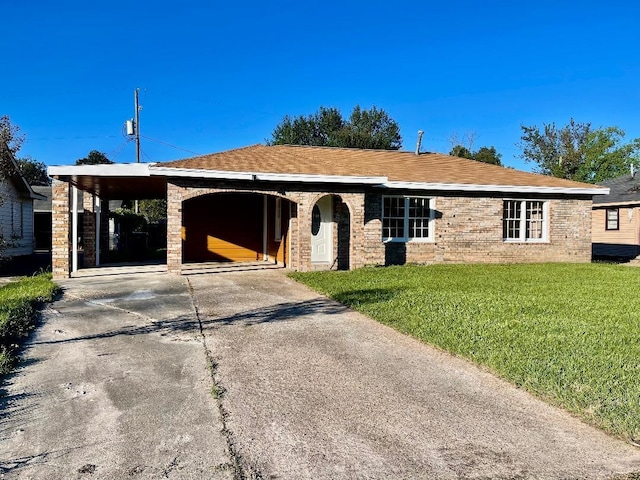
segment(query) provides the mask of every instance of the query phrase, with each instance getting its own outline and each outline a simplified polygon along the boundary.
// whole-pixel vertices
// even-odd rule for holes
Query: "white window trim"
[[[520,214],[520,238],[503,238],[503,241],[507,243],[549,243],[549,201],[535,198],[503,198],[503,211],[501,219],[502,224],[504,224],[504,201],[516,201],[521,203]],[[542,238],[538,239],[532,238],[526,238],[526,202],[542,202],[543,206]]]
[[[404,198],[404,228],[405,236],[401,238],[399,237],[384,237],[384,227],[382,239],[383,243],[433,243],[435,238],[434,229],[435,231],[435,198],[430,196],[402,195],[382,195],[381,214],[381,221],[383,224],[384,216],[384,203],[386,198]],[[422,237],[416,238],[408,237],[409,229],[409,199],[429,199],[428,237]]]

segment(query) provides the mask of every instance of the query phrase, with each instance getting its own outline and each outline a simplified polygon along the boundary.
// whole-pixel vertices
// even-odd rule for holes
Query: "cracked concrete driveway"
[[[474,366],[396,332],[315,293],[287,278],[281,271],[268,271],[189,276],[206,339],[217,364],[215,379],[224,392],[223,403],[235,451],[248,477],[300,479],[349,479],[353,478],[496,479],[586,479],[609,478],[616,473],[640,471],[640,451],[580,422],[563,411],[551,407]]]
[[[29,344],[22,369],[6,382],[0,422],[0,472],[7,478],[275,478],[289,479],[406,478],[471,479],[477,478],[608,479],[616,474],[640,471],[640,451],[593,428],[515,388],[472,365],[413,340],[322,297],[288,279],[281,270],[238,271],[223,268],[191,273],[183,277],[151,273],[72,279],[64,282],[65,296],[45,311],[43,324]]]
[[[43,312],[43,323],[28,344],[21,369],[4,384],[0,422],[0,478],[37,479],[120,478],[233,478],[233,469],[219,411],[210,393],[213,385],[201,334],[185,278],[158,273],[130,274],[125,272],[118,275],[76,278],[62,282],[64,295]]]

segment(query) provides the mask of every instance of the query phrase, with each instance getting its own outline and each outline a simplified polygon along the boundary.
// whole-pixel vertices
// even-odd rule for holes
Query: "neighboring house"
[[[369,265],[428,263],[586,262],[591,260],[591,211],[593,195],[608,194],[607,188],[524,172],[441,154],[299,146],[253,146],[168,163],[58,167],[50,167],[49,172],[54,178],[54,239],[53,266],[55,276],[69,276],[69,211],[69,185],[91,192],[95,198],[167,198],[167,270],[180,273],[183,262],[226,261],[274,261],[296,270],[329,269],[351,269]],[[99,224],[97,207],[94,220],[84,225]],[[90,244],[85,241],[85,259]]]
[[[40,196],[34,200],[34,223],[35,251],[50,252],[52,245],[52,186],[31,186],[34,192]],[[110,219],[108,225],[110,250],[115,250],[117,242],[115,238],[115,225],[113,219]],[[84,200],[83,192],[78,190],[79,219],[79,223],[82,224]],[[109,209],[112,211],[121,207],[122,202],[118,200],[113,200],[109,202]],[[82,245],[82,233],[80,230],[79,235],[79,245]]]
[[[599,183],[599,185],[610,188],[610,195],[594,198],[592,217],[592,245],[593,257],[598,258],[631,259],[640,254],[640,175],[633,173]]]
[[[32,186],[31,188],[41,197],[34,200],[34,236],[35,240],[34,249],[37,251],[47,252],[51,251],[52,227],[51,190],[51,186]]]
[[[42,198],[36,194],[21,175],[14,158],[10,153],[6,153],[7,157],[5,161],[12,173],[6,178],[0,178],[0,235],[5,247],[0,253],[0,257],[12,257],[32,254],[34,250],[34,219],[33,208],[34,200]]]

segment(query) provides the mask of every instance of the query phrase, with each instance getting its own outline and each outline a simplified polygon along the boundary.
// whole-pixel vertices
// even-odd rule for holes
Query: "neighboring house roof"
[[[38,199],[39,197],[21,174],[17,163],[14,156],[6,145],[2,144],[0,147],[0,155],[4,156],[11,170],[10,178],[18,193],[25,198]]]
[[[41,197],[34,200],[34,212],[52,212],[52,190],[51,186],[32,186],[33,191],[39,195]]]
[[[166,178],[175,177],[220,179],[273,182],[365,184],[390,189],[417,189],[437,191],[454,191],[588,195],[605,195],[609,190],[604,187],[535,174],[442,154],[404,152],[400,151],[281,145],[273,146],[255,145],[247,147],[170,162],[150,164],[122,164],[49,167],[49,175],[66,179],[84,190],[91,191],[108,198],[148,198],[143,194],[166,192]]]
[[[640,204],[640,174],[632,175],[628,174],[598,183],[598,185],[606,187],[610,189],[610,194],[605,197],[594,197],[594,206],[599,205],[607,205]]]
[[[388,150],[368,150],[344,148],[281,145],[273,146],[256,145],[223,152],[154,165],[151,170],[168,175],[191,176],[190,171],[197,171],[207,176],[206,172],[269,174],[287,177],[295,181],[295,176],[308,177],[308,181],[313,181],[313,177],[345,177],[371,179],[370,183],[379,183],[392,188],[416,188],[474,190],[510,190],[504,187],[515,187],[517,191],[530,186],[540,191],[549,190],[587,190],[588,194],[607,193],[602,187],[546,176],[539,175],[442,154],[405,152]]]

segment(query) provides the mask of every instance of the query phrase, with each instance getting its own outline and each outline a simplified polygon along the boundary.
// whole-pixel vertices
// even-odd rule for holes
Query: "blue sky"
[[[165,161],[264,142],[284,115],[310,114],[322,106],[339,108],[346,118],[354,105],[383,108],[400,124],[404,149],[414,150],[418,130],[424,130],[423,150],[448,153],[452,135],[476,134],[474,148],[494,145],[503,156],[503,164],[529,170],[534,167],[517,158],[520,125],[565,124],[572,118],[598,126],[618,126],[627,132],[627,140],[640,136],[640,2],[626,1],[541,1],[536,2],[498,1],[332,1],[227,2],[146,0],[97,2],[61,1],[5,2],[2,8],[5,47],[4,70],[0,78],[0,114],[8,114],[28,138],[19,156],[29,155],[49,165],[71,164],[96,148],[118,162],[135,162],[135,146],[122,135],[124,121],[133,116],[133,91],[140,87],[142,161]]]

